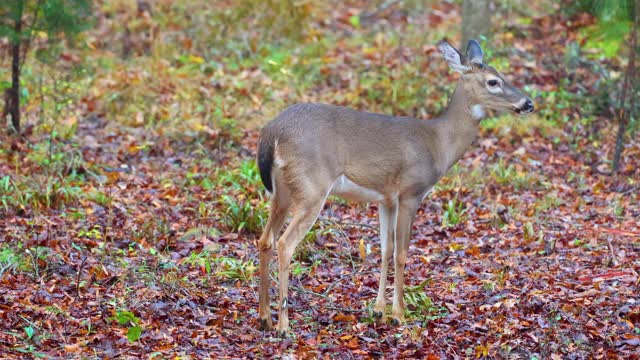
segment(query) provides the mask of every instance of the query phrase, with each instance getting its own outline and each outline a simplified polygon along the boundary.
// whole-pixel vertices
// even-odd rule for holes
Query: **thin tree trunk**
[[[14,29],[16,37],[11,44],[12,68],[12,86],[8,95],[6,104],[7,108],[5,112],[11,114],[13,132],[20,133],[20,65],[21,53],[20,53],[22,38],[22,28],[23,22],[22,18],[24,6],[23,0],[18,0],[16,19],[14,19]]]
[[[629,120],[630,115],[630,111],[626,111],[626,107],[625,105],[628,88],[631,87],[631,100],[630,109],[633,109],[634,96],[635,64],[635,58],[637,47],[637,38],[638,20],[640,9],[638,4],[636,2],[633,17],[633,25],[631,31],[631,35],[630,54],[629,61],[625,76],[620,103],[620,108],[618,112],[618,129],[614,156],[612,168],[612,175],[618,172],[620,160],[624,144],[624,138]]]
[[[460,50],[464,51],[465,50],[470,39],[475,39],[479,41],[481,35],[489,37],[490,33],[491,21],[490,0],[464,0],[462,6],[462,34]]]

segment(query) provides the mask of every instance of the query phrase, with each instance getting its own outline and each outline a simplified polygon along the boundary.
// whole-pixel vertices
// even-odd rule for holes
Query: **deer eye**
[[[487,83],[489,86],[493,87],[498,85],[498,81],[494,79],[490,79],[492,80],[488,80]]]

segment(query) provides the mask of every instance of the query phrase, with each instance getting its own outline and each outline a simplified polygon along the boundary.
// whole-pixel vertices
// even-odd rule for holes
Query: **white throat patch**
[[[483,118],[485,114],[485,111],[483,106],[479,104],[478,104],[471,106],[471,113],[472,117],[476,120],[479,120]]]

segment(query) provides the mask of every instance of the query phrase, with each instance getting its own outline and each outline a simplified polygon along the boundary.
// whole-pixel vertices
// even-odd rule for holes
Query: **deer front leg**
[[[393,243],[395,227],[395,219],[397,208],[397,206],[389,207],[380,203],[378,212],[380,225],[381,257],[381,267],[379,287],[377,296],[373,312],[373,316],[383,321],[384,317],[386,300],[386,288],[387,284],[389,263],[393,256]]]
[[[398,325],[404,322],[404,273],[410,239],[412,224],[420,199],[414,198],[408,199],[401,199],[398,208],[398,212],[395,235],[394,260],[394,289],[392,309],[392,319],[393,323]]]

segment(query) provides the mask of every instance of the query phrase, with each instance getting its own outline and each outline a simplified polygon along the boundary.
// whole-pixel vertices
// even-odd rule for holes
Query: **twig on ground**
[[[624,190],[626,191],[619,193],[622,195],[624,195],[632,193],[637,190],[640,190],[640,185],[639,186],[631,187],[630,189]]]
[[[618,262],[617,262],[614,250],[611,240],[608,236],[607,239],[608,245],[611,255],[611,265],[616,266],[618,265]]]
[[[80,291],[80,286],[79,284],[82,270],[88,258],[89,257],[85,256],[84,257],[79,267],[77,272],[76,285],[76,294],[77,298],[81,298]]]

